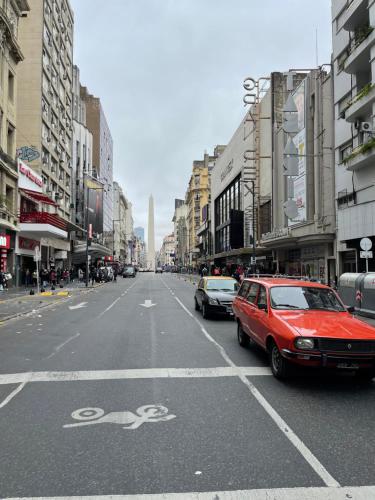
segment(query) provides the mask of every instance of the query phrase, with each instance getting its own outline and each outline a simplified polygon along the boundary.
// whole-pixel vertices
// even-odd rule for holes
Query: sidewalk
[[[93,286],[89,285],[86,289],[85,283],[77,282],[70,283],[62,288],[58,287],[52,292],[50,286],[46,288],[46,294],[36,294],[36,287],[24,288],[26,287],[13,288],[8,291],[4,291],[0,292],[0,323],[23,315],[35,312],[49,306],[57,305],[71,296],[81,292],[89,292],[103,284],[99,282]],[[30,295],[31,288],[35,291],[35,295]]]

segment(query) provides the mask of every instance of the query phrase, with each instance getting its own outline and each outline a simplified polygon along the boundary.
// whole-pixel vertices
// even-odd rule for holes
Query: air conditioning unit
[[[360,124],[359,131],[362,132],[372,132],[373,128],[371,123],[369,122],[361,122]]]
[[[354,123],[354,127],[361,132],[371,132],[372,130],[372,124],[369,122],[365,122],[358,120],[357,119]]]

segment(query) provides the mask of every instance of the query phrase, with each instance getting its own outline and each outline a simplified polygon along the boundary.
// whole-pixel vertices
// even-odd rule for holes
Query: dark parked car
[[[133,279],[136,275],[136,271],[134,266],[125,266],[123,272],[122,276],[125,278],[129,277],[133,277]]]
[[[229,316],[233,316],[232,304],[239,287],[238,283],[235,279],[228,277],[218,277],[204,277],[200,279],[194,298],[196,310],[201,310],[204,318],[208,318],[212,313]]]

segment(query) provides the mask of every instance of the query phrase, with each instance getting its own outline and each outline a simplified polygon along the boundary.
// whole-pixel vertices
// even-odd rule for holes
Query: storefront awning
[[[30,199],[37,202],[55,206],[57,206],[57,203],[55,202],[45,194],[22,188],[24,189],[19,189],[20,193]]]

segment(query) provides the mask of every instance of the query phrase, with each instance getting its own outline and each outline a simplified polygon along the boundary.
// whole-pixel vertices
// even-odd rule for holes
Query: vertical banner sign
[[[298,133],[294,136],[293,141],[297,149],[299,157],[298,166],[298,176],[293,178],[294,188],[294,200],[296,201],[298,213],[296,217],[288,220],[288,225],[291,226],[301,222],[306,221],[307,217],[306,208],[306,140],[305,113],[305,81],[303,81],[297,88],[292,95],[296,105],[298,113]]]

